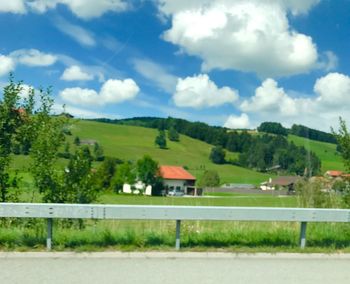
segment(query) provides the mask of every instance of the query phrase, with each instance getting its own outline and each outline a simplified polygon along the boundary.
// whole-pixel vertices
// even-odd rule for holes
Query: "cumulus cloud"
[[[63,4],[67,6],[77,17],[85,19],[89,19],[98,17],[102,16],[105,12],[116,12],[125,11],[128,7],[127,1],[119,0],[101,0],[97,1],[93,0],[40,0],[34,0],[28,4],[32,9],[40,13],[44,13],[49,9],[55,8],[59,4]]]
[[[158,0],[160,11],[171,19],[171,27],[162,35],[165,40],[179,46],[182,52],[199,57],[203,60],[202,69],[206,71],[214,69],[233,69],[248,72],[254,72],[263,77],[291,75],[307,72],[312,69],[318,67],[319,59],[317,48],[311,37],[298,32],[289,26],[288,11],[296,15],[307,12],[313,5],[317,4],[318,0],[298,1],[284,1],[252,0],[248,1],[238,0],[198,1],[184,1]]]
[[[83,28],[82,27],[71,23],[61,17],[59,17],[55,19],[54,23],[57,28],[63,33],[67,35],[80,44],[84,46],[89,46],[87,47],[95,46],[96,42],[93,34],[89,31]]]
[[[0,77],[9,74],[9,72],[13,71],[15,67],[15,63],[13,59],[11,57],[3,55],[0,54]]]
[[[167,92],[170,93],[174,92],[176,85],[177,81],[177,77],[173,75],[166,71],[164,67],[148,59],[134,59],[133,61],[134,69],[140,74],[147,79],[153,81],[158,87]]]
[[[273,121],[282,122],[285,126],[290,127],[293,123],[300,124],[330,132],[330,127],[336,125],[340,115],[350,123],[350,114],[348,110],[350,106],[350,77],[346,75],[338,73],[330,73],[318,79],[317,79],[314,85],[314,93],[307,96],[292,96],[282,88],[278,87],[277,82],[271,79],[265,80],[260,87],[257,88],[254,95],[248,100],[244,100],[240,106],[240,110],[249,114],[250,124],[255,126],[264,121]]]
[[[225,127],[233,129],[245,129],[250,127],[250,123],[248,115],[244,113],[243,112],[240,116],[230,115],[224,124],[224,128]]]
[[[0,1],[0,12],[4,12],[17,13],[23,14],[28,12],[28,10],[33,11],[39,13],[45,13],[47,10],[56,8],[57,4],[66,5],[70,9],[72,13],[78,17],[86,20],[94,18],[99,17],[108,12],[121,12],[127,10],[129,6],[128,2],[123,0],[56,0],[11,0],[7,1]]]
[[[83,71],[79,66],[75,65],[72,66],[68,68],[66,68],[60,78],[61,80],[70,81],[86,81],[91,80],[95,77],[93,75]]]
[[[137,84],[131,79],[120,80],[108,79],[102,86],[98,94],[95,90],[76,87],[77,88],[66,88],[60,92],[60,97],[65,101],[77,105],[98,106],[102,106],[108,104],[114,104],[123,102],[129,100],[131,100],[136,97],[140,90]]]
[[[297,114],[297,106],[295,101],[286,94],[283,88],[279,88],[276,81],[269,78],[264,81],[261,86],[257,88],[253,97],[248,100],[244,100],[241,105],[241,109],[246,112],[265,112],[269,113],[273,112],[277,112],[284,116],[289,116]]]
[[[316,101],[320,104],[329,106],[330,108],[335,107],[350,106],[350,77],[343,74],[337,73],[330,73],[325,76],[321,78],[317,79],[317,80],[314,86],[314,90],[318,97]]]
[[[26,10],[23,0],[12,0],[10,1],[0,1],[0,13],[3,12],[8,13],[23,14],[27,11]]]
[[[13,52],[10,55],[15,61],[21,64],[29,66],[48,66],[53,64],[57,61],[57,57],[55,55],[47,53],[42,52],[36,49],[21,49]]]
[[[214,82],[209,79],[208,75],[204,74],[200,74],[192,77],[187,77],[184,79],[179,78],[176,87],[176,91],[173,97],[175,104],[180,107],[189,107],[196,108],[213,107],[222,105],[226,103],[234,103],[238,98],[238,92],[228,87],[218,88]]]

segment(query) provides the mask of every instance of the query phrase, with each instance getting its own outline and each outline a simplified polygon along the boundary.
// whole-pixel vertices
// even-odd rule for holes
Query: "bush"
[[[203,187],[215,187],[219,185],[220,183],[220,179],[219,175],[216,171],[212,170],[209,170],[205,171],[198,185],[198,186]]]
[[[299,206],[309,208],[336,208],[340,207],[340,200],[336,193],[332,190],[324,188],[324,186],[321,182],[317,181],[299,181],[296,185],[296,190],[298,197]]]
[[[209,157],[212,162],[216,164],[224,164],[225,162],[225,156],[226,154],[223,148],[224,147],[218,146],[214,147],[212,149]]]

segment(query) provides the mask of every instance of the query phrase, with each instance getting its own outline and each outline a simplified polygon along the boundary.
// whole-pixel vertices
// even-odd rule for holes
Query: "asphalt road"
[[[245,254],[215,253],[128,253],[112,252],[110,253],[0,253],[0,283],[100,283],[119,283],[123,284],[134,283],[150,283],[154,284],[179,283],[198,283],[202,284],[211,283],[221,284],[228,283],[267,283],[271,284],[308,283],[329,283],[333,284],[350,283],[350,254],[329,255],[317,254],[255,254],[251,255]]]

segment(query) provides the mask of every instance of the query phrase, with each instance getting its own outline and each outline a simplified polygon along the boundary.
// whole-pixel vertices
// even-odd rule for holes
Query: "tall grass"
[[[181,247],[186,250],[218,250],[249,251],[299,251],[299,224],[287,222],[231,222],[183,221],[181,228]],[[74,227],[70,228],[65,228],[60,224],[56,222],[54,227],[53,240],[54,249],[59,251],[64,250],[90,251],[95,250],[173,250],[175,242],[175,222],[167,221],[89,221],[84,229],[80,230]],[[307,245],[309,251],[345,251],[350,252],[350,224],[320,223],[309,223],[307,233]],[[0,249],[5,250],[44,250],[46,239],[46,225],[44,221],[39,221],[33,226],[20,225],[16,227],[4,226],[0,229]]]

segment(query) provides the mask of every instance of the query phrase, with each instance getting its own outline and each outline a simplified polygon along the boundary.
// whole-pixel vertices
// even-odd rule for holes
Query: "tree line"
[[[317,141],[330,143],[337,144],[337,140],[333,134],[314,129],[301,125],[293,124],[290,129],[283,127],[280,123],[274,122],[264,122],[256,129],[261,132],[280,135],[287,136],[288,134],[292,134],[301,137]]]

